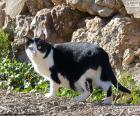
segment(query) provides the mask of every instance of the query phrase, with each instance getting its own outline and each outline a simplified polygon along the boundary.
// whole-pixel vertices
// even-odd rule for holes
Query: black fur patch
[[[51,76],[52,80],[59,84],[61,83],[58,77],[58,74],[54,66],[50,68],[51,74]]]
[[[92,80],[93,79],[86,79],[85,86],[86,84],[86,89],[91,92],[90,93],[94,92],[93,91]]]
[[[32,44],[34,41],[33,40],[27,37],[26,38],[25,49],[27,49],[31,43]]]
[[[112,87],[110,86],[107,92],[107,97],[110,97],[112,94]]]
[[[36,38],[33,40],[35,40],[37,47],[38,50],[43,53],[45,52],[46,53],[44,57],[43,56],[44,60],[48,55],[50,52],[52,48],[52,46],[46,42],[44,41],[46,40],[43,40]]]
[[[99,60],[104,57],[102,55],[100,59],[99,57],[100,52],[104,52],[99,46],[91,44],[85,43],[64,43],[62,44],[56,44],[54,47],[54,56],[53,54],[54,59],[54,63],[57,71],[63,75],[66,79],[70,81],[70,85],[71,89],[75,89],[74,85],[77,80],[81,77],[81,75],[85,73],[85,71],[91,68],[95,70],[97,69],[100,64],[100,62]]]

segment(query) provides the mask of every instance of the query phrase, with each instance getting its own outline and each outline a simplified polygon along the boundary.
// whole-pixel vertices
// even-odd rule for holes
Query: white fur
[[[58,72],[58,77],[61,83],[61,86],[68,88],[71,87],[69,85],[69,81],[59,73]]]
[[[98,86],[98,82],[99,84],[101,70],[100,67],[96,70],[90,69],[89,69],[82,75],[75,85],[78,89],[79,87],[79,90],[84,89],[84,92],[79,96],[74,99],[77,101],[84,101],[91,93],[88,91],[87,90],[85,86],[86,79],[89,78],[93,80],[94,84],[92,85],[97,86]]]
[[[111,84],[111,82],[104,82],[100,80],[101,74],[101,72],[102,68],[100,67],[99,66],[97,70],[89,69],[84,73],[76,83],[75,85],[78,89],[80,91],[82,87],[84,90],[84,91],[78,98],[77,96],[75,100],[78,101],[84,101],[90,94],[89,90],[88,92],[87,89],[85,87],[85,82],[87,78],[88,78],[92,79],[93,85],[92,83],[93,87],[102,87],[106,92],[108,90]],[[105,103],[110,102],[108,98],[106,101],[105,99]]]
[[[37,72],[47,80],[51,81],[52,80],[48,77],[50,77],[50,73],[49,68],[53,66],[54,65],[53,56],[53,50],[51,50],[47,58],[43,59],[43,58],[45,54],[44,52],[44,54],[38,51],[35,43],[33,44],[32,44],[28,47],[34,47],[32,48],[36,51],[36,55],[33,55],[32,51],[29,49],[26,50],[26,52],[30,60],[31,61],[34,68],[36,72]]]
[[[112,102],[111,97],[106,97],[102,103],[105,104],[109,105],[110,103],[111,105],[111,100]]]
[[[55,83],[52,81],[50,81],[50,92],[46,94],[45,93],[45,97],[49,97],[47,98],[52,97],[56,96],[56,92],[57,92],[60,86],[60,85]]]
[[[31,44],[28,48],[32,47],[33,51],[34,49],[36,54],[34,55],[32,51],[30,49],[26,49],[26,51],[27,55],[32,63],[33,67],[34,67],[35,71],[45,78],[45,79],[50,81],[50,92],[45,95],[46,97],[50,97],[55,96],[55,94],[59,87],[58,84],[54,83],[50,77],[50,73],[51,74],[49,70],[49,68],[53,66],[54,65],[53,56],[53,50],[51,50],[47,58],[43,59],[43,58],[45,54],[44,52],[44,54],[38,51],[37,48],[36,44],[35,43]]]

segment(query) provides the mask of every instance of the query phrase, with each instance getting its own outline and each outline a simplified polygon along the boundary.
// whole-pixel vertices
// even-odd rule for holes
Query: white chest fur
[[[50,80],[49,76],[50,78],[50,72],[49,68],[53,66],[54,65],[53,56],[53,50],[51,50],[47,58],[43,59],[43,55],[36,57],[38,58],[31,59],[32,64],[36,72],[38,73],[45,78],[45,79]]]

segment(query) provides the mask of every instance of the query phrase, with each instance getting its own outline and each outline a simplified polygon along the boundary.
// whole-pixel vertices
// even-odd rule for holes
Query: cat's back
[[[62,52],[65,53],[72,53],[78,55],[88,55],[86,54],[90,55],[99,54],[102,52],[105,52],[101,47],[96,44],[89,43],[85,42],[66,42],[68,43],[55,44],[54,46],[57,50]]]

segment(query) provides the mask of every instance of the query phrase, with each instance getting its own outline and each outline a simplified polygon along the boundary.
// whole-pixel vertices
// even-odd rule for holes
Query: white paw
[[[112,104],[111,103],[111,99],[112,98],[108,97],[107,98],[106,97],[102,103],[108,105]]]
[[[51,93],[47,93],[46,95],[45,93],[45,97],[50,98],[50,97],[54,97],[55,96]]]
[[[72,100],[75,102],[82,102],[86,100],[87,99],[83,99],[79,96],[80,97],[76,97]]]

